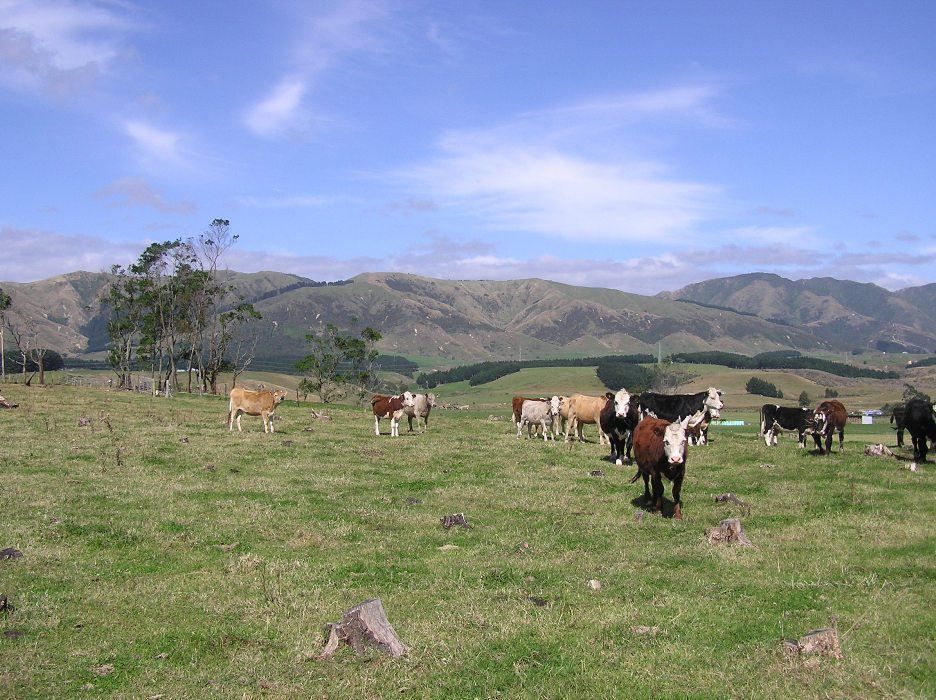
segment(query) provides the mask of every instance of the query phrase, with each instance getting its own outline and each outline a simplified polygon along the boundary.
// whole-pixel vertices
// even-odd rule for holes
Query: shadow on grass
[[[643,494],[631,500],[631,504],[639,509],[651,514],[655,514],[651,500],[645,500],[644,495]],[[675,503],[664,495],[662,499],[662,504],[661,513],[663,518],[673,518],[675,507]]]

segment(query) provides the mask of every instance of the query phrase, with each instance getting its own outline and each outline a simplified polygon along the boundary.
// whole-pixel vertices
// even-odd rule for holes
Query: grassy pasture
[[[276,435],[263,435],[258,418],[243,418],[245,433],[227,433],[222,398],[180,396],[169,401],[103,390],[9,386],[2,393],[22,407],[0,413],[0,546],[22,549],[23,558],[0,562],[0,590],[16,608],[0,618],[0,697],[515,697],[936,697],[936,550],[933,464],[911,474],[900,461],[862,457],[863,443],[895,440],[886,425],[849,427],[846,454],[821,457],[796,449],[790,438],[768,450],[750,428],[712,428],[714,444],[691,451],[683,497],[685,520],[634,516],[642,486],[628,483],[633,471],[599,461],[606,449],[593,442],[572,448],[515,438],[509,421],[487,421],[489,411],[433,412],[428,434],[377,437],[364,409],[330,407],[334,420],[309,427],[308,407],[284,404]],[[322,626],[353,604],[377,595],[411,654],[400,661],[343,650],[330,662],[313,660],[322,643]],[[835,623],[843,638],[844,659],[785,659],[778,641]],[[739,510],[711,499],[728,490],[754,505],[751,514],[740,514],[754,548],[710,547],[703,531]],[[444,532],[437,522],[440,515],[465,511],[472,530]],[[637,626],[657,627],[656,634],[635,634]],[[599,593],[585,587],[592,578],[602,581]]]

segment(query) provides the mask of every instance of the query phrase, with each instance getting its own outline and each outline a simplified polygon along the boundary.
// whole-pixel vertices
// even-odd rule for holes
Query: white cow
[[[559,396],[552,396],[549,402],[537,401],[524,401],[522,405],[521,418],[516,437],[520,437],[523,426],[528,426],[528,437],[532,437],[533,425],[538,424],[542,426],[544,442],[549,439],[553,422],[559,414],[561,402]]]
[[[436,398],[434,394],[430,393],[427,394],[415,394],[413,406],[404,406],[404,413],[407,417],[409,428],[409,432],[414,432],[413,427],[413,420],[415,417],[418,427],[421,418],[423,431],[428,430],[428,419],[430,411],[436,404]]]

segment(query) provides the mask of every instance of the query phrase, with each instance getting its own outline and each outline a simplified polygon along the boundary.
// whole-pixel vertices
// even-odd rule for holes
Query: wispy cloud
[[[150,184],[141,178],[127,177],[116,181],[94,193],[96,197],[107,202],[109,206],[120,207],[138,206],[151,208],[164,213],[190,214],[196,210],[195,204],[188,201],[171,202],[167,201],[163,194],[154,189]]]
[[[324,73],[335,66],[341,58],[382,53],[386,45],[382,37],[386,29],[383,22],[390,14],[389,8],[381,2],[355,1],[338,4],[326,12],[321,12],[318,4],[311,12],[308,5],[300,5],[302,9],[294,18],[297,31],[286,72],[266,94],[248,107],[243,113],[243,122],[247,129],[258,136],[266,138],[300,138],[310,131],[314,123],[328,121],[308,104],[309,95]]]
[[[240,203],[251,208],[264,209],[310,208],[325,206],[335,200],[334,198],[322,195],[306,195],[298,194],[296,195],[290,195],[267,197],[248,196],[241,198]]]
[[[0,258],[0,280],[19,282],[33,281],[69,272],[81,270],[94,272],[108,270],[115,264],[125,265],[135,259],[147,243],[128,243],[111,241],[100,237],[80,235],[65,235],[46,230],[5,227],[0,230],[0,248],[5,252]]]
[[[138,120],[128,120],[123,123],[123,131],[131,140],[141,159],[145,163],[163,165],[167,164],[176,166],[185,165],[190,156],[184,152],[181,145],[184,137],[179,132],[162,129]]]
[[[118,58],[126,53],[126,36],[139,26],[132,16],[133,6],[123,2],[24,0],[0,0],[0,81],[17,88],[32,90],[55,96],[63,96],[75,93],[107,73]]]

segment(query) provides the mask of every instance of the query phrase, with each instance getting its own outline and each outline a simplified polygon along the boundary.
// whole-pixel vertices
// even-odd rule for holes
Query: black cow
[[[785,430],[798,432],[798,444],[799,448],[805,448],[806,432],[812,429],[813,417],[813,411],[805,408],[783,407],[776,404],[763,404],[760,414],[761,420],[761,433],[767,446],[777,445],[777,436]]]
[[[927,439],[936,442],[936,419],[933,412],[933,404],[923,399],[912,399],[906,403],[906,410],[903,425],[910,433],[914,451],[914,459],[919,462],[926,462],[928,448]]]
[[[906,411],[906,404],[898,404],[893,407],[890,419],[890,424],[896,424],[894,428],[897,432],[897,447],[904,447],[904,422]]]
[[[639,401],[643,413],[671,422],[680,421],[684,418],[708,410],[712,417],[719,418],[720,410],[724,408],[724,404],[721,398],[722,392],[711,386],[707,391],[694,394],[685,394],[669,395],[647,392],[640,394]],[[707,444],[707,427],[702,434]]]
[[[611,447],[611,452],[608,459],[618,465],[629,464],[631,460],[631,452],[633,440],[633,432],[640,420],[640,407],[636,396],[630,395],[625,389],[621,389],[615,394],[608,392],[606,396],[608,400],[599,417],[599,426],[601,431],[608,436]]]

